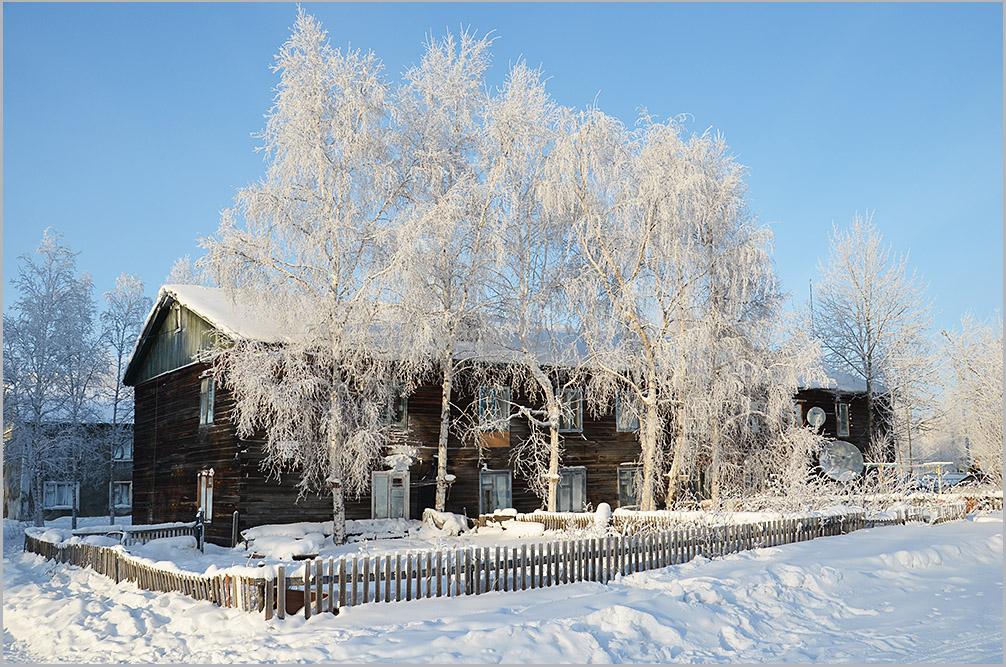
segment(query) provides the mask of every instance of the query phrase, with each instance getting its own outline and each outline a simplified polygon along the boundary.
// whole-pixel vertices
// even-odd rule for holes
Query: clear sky
[[[691,131],[719,130],[748,170],[750,204],[761,220],[772,224],[778,273],[797,303],[804,303],[819,260],[826,260],[832,222],[843,227],[856,213],[871,210],[883,236],[925,276],[940,311],[937,327],[951,328],[967,308],[983,316],[1003,305],[1003,11],[1001,3],[771,4],[304,3],[323,23],[334,46],[374,50],[393,77],[421,57],[424,35],[467,27],[481,33],[495,30],[493,84],[501,82],[509,64],[521,56],[550,75],[549,90],[558,103],[580,108],[596,100],[601,109],[631,124],[642,106],[661,118],[687,113]],[[153,296],[177,257],[199,254],[197,237],[212,234],[236,190],[263,175],[264,165],[251,134],[262,129],[277,78],[268,68],[297,16],[294,3],[115,3],[3,4],[3,309],[18,296],[10,285],[19,254],[32,251],[49,225],[61,231],[101,295],[121,272],[139,273]]]

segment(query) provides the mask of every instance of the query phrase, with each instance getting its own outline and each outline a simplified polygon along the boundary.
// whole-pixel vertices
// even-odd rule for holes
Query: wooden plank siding
[[[296,472],[270,480],[260,466],[264,457],[261,437],[239,440],[230,418],[233,402],[227,387],[216,383],[213,424],[199,425],[200,380],[211,368],[196,361],[197,353],[212,344],[212,325],[168,298],[145,327],[146,342],[130,365],[136,391],[133,475],[133,523],[140,524],[194,520],[197,509],[197,474],[213,467],[213,519],[206,529],[206,538],[213,543],[230,544],[233,512],[239,511],[239,530],[262,524],[331,520],[332,504],[329,492],[299,498]],[[596,417],[584,409],[582,433],[564,433],[561,466],[586,468],[587,503],[595,509],[602,502],[618,507],[618,465],[639,459],[640,449],[636,433],[621,433],[616,430],[614,411]],[[410,518],[420,518],[424,508],[433,506],[440,424],[441,388],[435,377],[408,396],[407,427],[396,439],[418,449],[418,461],[410,471]],[[480,469],[511,470],[511,446],[478,447],[474,441],[462,441],[454,427],[448,440],[448,472],[457,478],[450,488],[446,510],[476,519],[480,511]],[[806,389],[795,398],[803,403],[803,413],[818,405],[828,414],[823,433],[832,439],[836,437],[836,402],[850,403],[850,435],[842,438],[865,450],[867,445],[865,396],[828,389]],[[471,417],[478,389],[459,377],[452,403],[452,425]],[[543,501],[528,490],[527,480],[512,473],[512,507],[527,513],[543,506]],[[370,493],[346,500],[347,519],[371,518]],[[527,437],[530,427],[524,418],[513,419],[508,440],[513,446]],[[883,424],[884,402],[875,402],[879,424]],[[527,405],[527,399],[514,389],[512,400]],[[177,321],[170,313],[178,307]]]
[[[812,407],[821,407],[826,414],[826,420],[821,429],[822,434],[829,439],[843,440],[855,445],[865,455],[869,446],[867,403],[865,394],[824,388],[800,389],[795,400],[802,403],[803,424],[807,426],[806,415]],[[874,410],[875,426],[880,432],[888,429],[889,419],[886,403],[882,396],[876,396],[874,400]],[[837,407],[839,403],[849,403],[849,435],[838,437],[837,432]]]

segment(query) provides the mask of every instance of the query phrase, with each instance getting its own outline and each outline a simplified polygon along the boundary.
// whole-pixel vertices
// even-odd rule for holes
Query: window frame
[[[587,501],[587,468],[583,466],[568,466],[559,468],[558,473],[560,478],[557,490],[556,507],[557,512],[585,512]],[[565,508],[564,495],[564,489],[568,489],[569,499],[569,506]],[[578,494],[580,503],[576,503]],[[580,489],[574,488],[575,483]]]
[[[211,376],[200,377],[199,426],[206,426],[214,424],[215,392],[215,378]]]
[[[112,461],[117,462],[127,462],[133,460],[133,443],[132,438],[124,438],[113,444],[112,449]],[[117,451],[121,448],[126,455],[124,456],[117,456]]]
[[[576,387],[562,389],[560,400],[560,416],[558,432],[563,433],[582,433],[583,429],[583,389]],[[572,424],[564,424],[565,415],[573,412]],[[575,402],[575,410],[566,409]],[[570,399],[571,394],[574,398]]]
[[[846,402],[835,402],[836,434],[837,437],[849,437],[851,421],[850,418],[850,404]]]
[[[72,510],[76,507],[79,508],[79,495],[80,487],[79,483],[71,481],[45,480],[43,488],[43,510],[51,511]],[[61,495],[58,490],[69,486],[72,497],[70,497],[70,504],[57,504],[58,496]],[[52,489],[52,504],[50,504],[50,489]]]
[[[410,520],[410,495],[411,477],[409,471],[402,471],[385,470],[372,472],[371,503],[371,519],[405,518]],[[392,516],[394,491],[396,487],[396,481],[401,483],[402,493],[402,517]],[[379,479],[384,481],[385,492],[380,499],[378,493]],[[378,509],[382,509],[383,516],[379,516]]]
[[[616,396],[615,412],[616,432],[623,433],[635,433],[640,431],[640,421],[638,412],[632,415],[635,423],[635,427],[624,427],[622,412],[627,409],[622,405],[625,401],[636,399],[627,392],[619,392]]]
[[[400,383],[391,395],[392,404],[387,406],[387,410],[382,417],[382,422],[386,425],[396,430],[403,431],[408,430],[408,394],[404,391],[404,387]],[[397,419],[394,418],[396,410],[400,407],[401,416]]]
[[[116,509],[128,509],[132,507],[132,481],[128,480],[113,480],[110,484],[112,488],[113,507]],[[116,488],[126,488],[126,494],[128,502],[124,504],[116,501]]]
[[[797,428],[802,428],[805,424],[805,417],[804,413],[805,401],[799,400],[801,401],[794,401],[793,408],[794,406],[794,416],[793,425]]]
[[[203,509],[203,519],[204,523],[212,523],[213,513],[213,487],[214,469],[210,468],[202,470],[197,473],[197,490],[196,505],[197,511]]]
[[[505,509],[513,507],[512,471],[508,469],[498,469],[490,470],[487,469],[479,471],[479,508],[480,514],[489,514],[498,509]],[[504,498],[505,502],[493,503],[500,506],[494,507],[486,507],[486,494],[487,486],[486,482],[490,479],[499,480],[497,479],[506,479]],[[490,486],[494,498],[496,497],[498,490],[495,480]]]
[[[623,464],[618,465],[617,476],[618,498],[619,507],[639,507],[639,489],[635,488],[633,493],[630,498],[623,497],[623,489],[627,485],[632,487],[636,487],[635,478],[636,475],[642,475],[642,465],[635,463]],[[623,478],[630,475],[628,482]],[[630,500],[634,502],[624,502]]]
[[[479,385],[478,410],[479,430],[488,433],[510,433],[510,415],[509,407],[511,400],[511,387],[502,385]],[[489,402],[489,395],[491,391],[496,407],[494,418],[490,420],[485,419]],[[496,422],[506,422],[501,426]]]

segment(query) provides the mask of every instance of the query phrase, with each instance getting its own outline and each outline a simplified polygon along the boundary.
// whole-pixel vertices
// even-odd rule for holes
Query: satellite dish
[[[852,481],[864,471],[864,462],[860,450],[855,446],[845,441],[836,440],[828,443],[822,450],[819,456],[819,463],[823,473],[834,480],[844,482]]]
[[[821,408],[816,406],[807,411],[807,422],[816,428],[822,427],[826,419],[826,412]]]

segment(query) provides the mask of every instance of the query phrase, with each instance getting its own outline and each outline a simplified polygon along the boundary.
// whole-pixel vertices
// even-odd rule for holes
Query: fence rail
[[[144,526],[135,527],[126,525],[118,526],[113,525],[107,526],[79,528],[72,531],[72,535],[82,537],[86,536],[99,535],[117,538],[122,546],[129,546],[135,544],[144,544],[152,540],[170,537],[189,536],[197,537],[197,523],[193,522],[172,524]]]
[[[695,525],[656,530],[636,530],[630,534],[525,543],[518,546],[473,547],[382,555],[318,558],[292,566],[278,565],[274,576],[198,575],[169,572],[152,568],[135,560],[122,548],[81,544],[54,544],[26,534],[25,549],[50,559],[88,567],[117,581],[128,580],[147,590],[178,592],[226,607],[264,613],[267,619],[301,613],[306,617],[364,604],[534,589],[586,581],[606,583],[618,576],[683,563],[699,556],[720,557],[743,550],[793,543],[821,537],[844,534],[875,525],[921,520],[936,523],[965,517],[965,506],[963,502],[943,505],[929,513],[906,511],[889,521],[868,521],[863,511],[824,517],[795,518],[715,526]]]

